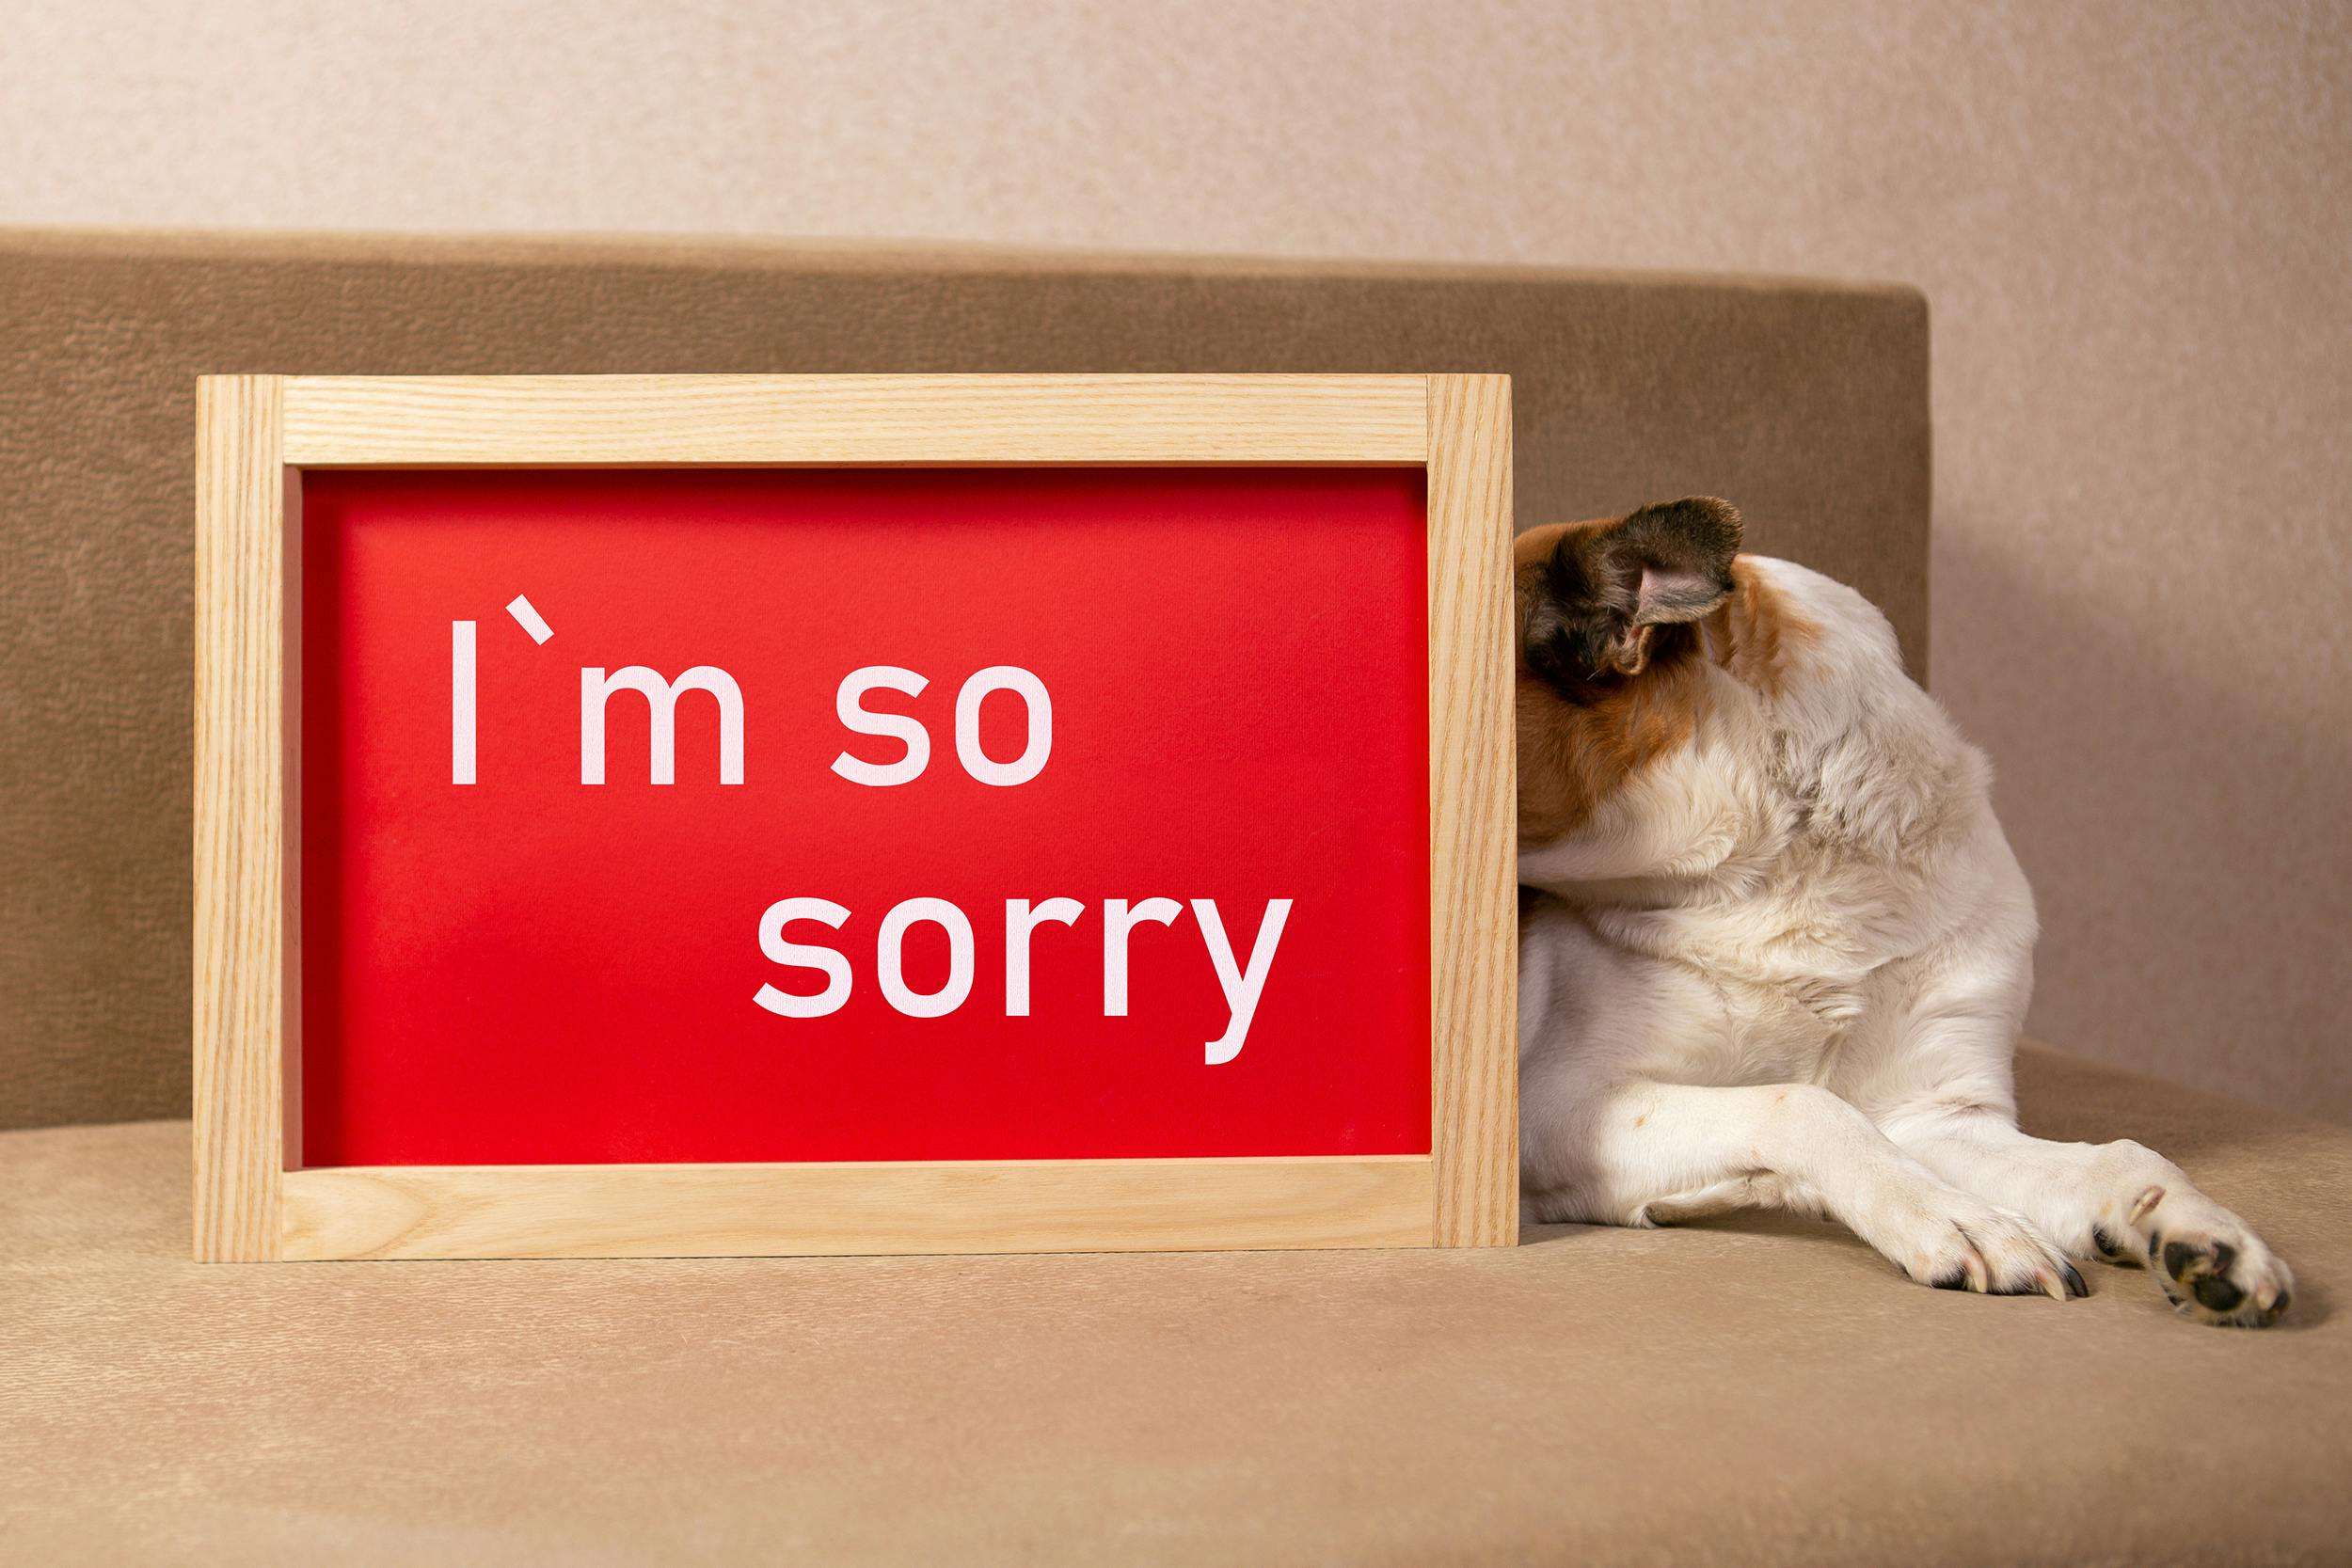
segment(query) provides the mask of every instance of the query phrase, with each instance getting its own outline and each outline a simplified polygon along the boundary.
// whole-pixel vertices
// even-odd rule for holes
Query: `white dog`
[[[1779,1208],[1839,1220],[1917,1282],[1994,1293],[2086,1294],[2070,1257],[2149,1265],[2178,1310],[2209,1323],[2268,1325],[2289,1307],[2291,1274],[2244,1222],[2201,1194],[2176,1165],[2136,1142],[2059,1145],[2017,1131],[2010,1062],[2030,990],[2036,921],[2029,889],[1990,806],[1988,764],[1902,670],[1891,627],[1853,591],[1790,562],[1739,555],[1739,515],[1717,499],[1687,499],[1605,522],[1539,528],[1518,541],[1522,1185],[1531,1218],[1646,1226],[1746,1208]]]

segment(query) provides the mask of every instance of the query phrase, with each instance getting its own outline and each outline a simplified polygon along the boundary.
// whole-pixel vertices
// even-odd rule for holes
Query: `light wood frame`
[[[199,1260],[1515,1244],[1518,1227],[1513,657],[1510,645],[1511,418],[1507,377],[1445,375],[202,377],[198,393],[194,883],[194,1236]],[[299,471],[355,467],[1402,466],[1426,468],[1430,750],[1432,1148],[1428,1155],[1155,1160],[300,1168],[299,1150]]]

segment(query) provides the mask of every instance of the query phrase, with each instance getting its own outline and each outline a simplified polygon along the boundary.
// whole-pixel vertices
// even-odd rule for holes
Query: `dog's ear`
[[[1645,507],[1615,521],[1567,530],[1522,587],[1533,592],[1523,609],[1523,645],[1530,666],[1564,689],[1613,675],[1638,674],[1649,664],[1656,627],[1697,621],[1714,610],[1735,589],[1730,567],[1740,545],[1741,526],[1738,511],[1719,499],[1694,498]]]

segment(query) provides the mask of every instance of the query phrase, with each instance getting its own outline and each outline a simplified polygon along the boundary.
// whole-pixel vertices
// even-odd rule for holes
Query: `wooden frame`
[[[1511,413],[1507,377],[1451,375],[202,377],[198,399],[194,883],[195,1255],[204,1260],[1514,1244],[1518,1230],[1514,728],[1510,634]],[[1426,1156],[918,1163],[299,1168],[291,1106],[298,1104],[298,746],[299,471],[309,467],[1413,465],[1427,469],[1431,830],[1432,1151]]]

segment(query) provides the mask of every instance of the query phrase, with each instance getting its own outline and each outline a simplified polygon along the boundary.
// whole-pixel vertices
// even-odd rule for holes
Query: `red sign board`
[[[1421,468],[317,469],[300,475],[299,1144],[301,1166],[1428,1154],[1431,1135],[1427,514]]]

